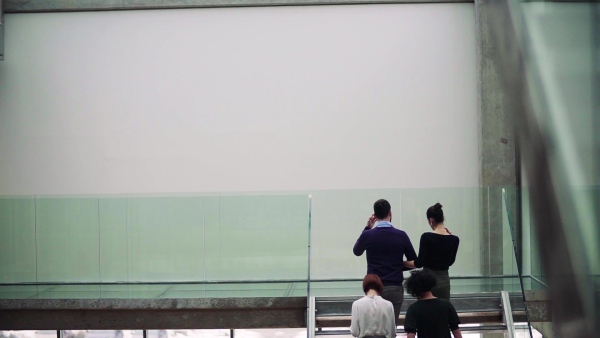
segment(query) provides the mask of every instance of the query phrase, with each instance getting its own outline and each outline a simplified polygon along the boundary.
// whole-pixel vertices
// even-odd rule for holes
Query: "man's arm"
[[[428,260],[429,254],[428,248],[429,250],[429,248],[424,235],[422,235],[420,239],[420,241],[418,257],[415,259],[414,264],[416,268],[422,268],[424,264],[423,262]]]
[[[416,334],[414,333],[408,333],[407,338],[416,338]]]
[[[450,261],[450,265],[454,264],[456,258],[457,252],[459,245],[460,241],[458,237],[456,237],[456,247],[453,253],[452,257]]]
[[[364,241],[365,241],[364,236],[363,237],[364,232],[370,230],[374,225],[376,221],[376,218],[373,214],[368,220],[366,225],[363,231],[355,244],[353,249],[353,253],[357,256],[361,256],[364,252],[366,249]]]
[[[415,269],[416,268],[414,262],[416,261],[412,260],[414,261],[404,261],[403,263],[404,267],[411,269]]]
[[[405,251],[404,253],[406,257],[406,261],[414,261],[417,257],[416,253],[408,235],[405,232]]]
[[[370,216],[367,222],[366,226],[364,230],[369,230],[373,227],[377,220],[376,216],[374,214]]]
[[[462,338],[462,335],[460,329],[457,329],[452,331],[454,338]]]
[[[357,256],[361,256],[364,252],[366,250],[365,245],[365,239],[363,235],[363,234],[360,235],[358,239],[354,246],[353,251],[353,253]]]

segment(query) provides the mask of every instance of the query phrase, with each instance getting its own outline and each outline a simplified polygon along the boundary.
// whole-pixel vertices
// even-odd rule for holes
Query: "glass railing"
[[[450,268],[451,284],[451,300],[460,303],[460,312],[476,315],[486,311],[500,311],[500,291],[508,291],[513,314],[518,321],[517,325],[511,325],[512,332],[521,337],[531,337],[523,297],[523,288],[511,228],[515,216],[510,213],[501,187],[485,187],[481,188],[453,188],[317,191],[311,192],[313,199],[311,254],[311,296],[328,302],[333,297],[348,299],[357,298],[363,295],[362,282],[367,267],[365,255],[355,258],[351,250],[372,211],[373,202],[381,197],[386,199],[392,204],[392,222],[396,228],[405,230],[418,254],[420,234],[432,231],[425,216],[427,208],[438,202],[443,205],[446,227],[461,239],[455,264]],[[488,326],[464,326],[469,333],[484,332]],[[347,328],[330,328],[326,334],[347,334]],[[485,309],[481,305],[494,296],[498,298],[497,304]],[[408,278],[409,272],[404,273]]]
[[[383,197],[392,203],[393,225],[407,232],[417,253],[421,234],[430,230],[425,214],[428,207],[438,202],[442,203],[446,218],[445,225],[461,240],[455,264],[451,267],[452,293],[467,293],[504,291],[518,292],[520,288],[510,233],[504,225],[501,188],[464,188],[327,190],[285,195],[201,196],[67,197],[60,196],[0,197],[0,298],[162,298],[193,297],[306,296],[308,281],[314,296],[352,296],[361,294],[361,282],[366,272],[366,256],[353,256],[352,248],[372,211],[373,202]],[[309,222],[312,226],[310,238],[310,280],[308,268]]]
[[[355,257],[352,253],[352,248],[372,211],[373,202],[381,197],[386,199],[392,204],[392,222],[394,226],[407,232],[417,253],[421,234],[431,231],[425,215],[427,208],[438,202],[442,204],[446,219],[445,224],[461,240],[455,264],[450,269],[453,294],[492,292],[503,291],[520,292],[521,288],[519,281],[510,231],[503,220],[502,189],[494,187],[472,188],[391,189],[381,190],[363,190],[317,191],[311,192],[313,199],[311,254],[311,288],[313,296],[357,296],[362,294],[361,282],[366,272],[366,256]]]
[[[526,249],[523,239],[523,235],[522,222],[518,219],[516,209],[518,201],[521,197],[519,189],[513,188],[502,188],[503,200],[503,219],[505,235],[513,240],[511,242],[505,241],[506,245],[504,249],[505,257],[507,256],[506,252],[512,250],[513,253],[509,259],[511,263],[508,270],[512,274],[517,274],[520,287],[520,295],[517,296],[523,304],[522,310],[525,312],[525,327],[520,329],[521,336],[532,337],[532,332],[527,305],[526,290],[530,289],[532,277],[523,275],[524,255],[523,253]]]
[[[525,290],[545,290],[548,285],[541,259],[539,250],[537,237],[534,220],[531,214],[530,207],[529,188],[520,188],[522,213],[521,222],[521,227],[523,263],[522,270]]]
[[[526,59],[530,85],[534,89],[533,112],[542,134],[548,143],[548,162],[554,175],[553,181],[547,183],[554,185],[566,236],[580,262],[585,260],[585,270],[594,275],[600,274],[600,230],[597,226],[600,217],[598,188],[600,183],[600,140],[598,133],[600,122],[598,111],[600,107],[600,68],[598,64],[600,49],[598,35],[600,24],[600,5],[597,1],[559,2],[525,1],[512,0],[512,11],[518,13],[523,23],[519,30]]]
[[[307,296],[308,254],[309,196],[299,194],[286,196],[278,195],[212,196],[72,197],[4,197],[0,199],[0,298],[149,298],[287,296]]]
[[[450,268],[452,295],[468,302],[469,297],[499,297],[500,291],[509,291],[513,313],[524,312],[522,282],[511,230],[513,216],[500,187],[479,188],[395,189],[316,191],[288,195],[85,197],[0,197],[0,298],[20,299],[169,298],[288,297],[357,297],[362,295],[361,281],[366,271],[366,256],[354,256],[352,249],[372,211],[373,202],[383,197],[391,202],[393,225],[407,232],[418,254],[420,234],[431,231],[424,214],[428,207],[438,202],[443,205],[446,226],[461,240],[455,264]]]

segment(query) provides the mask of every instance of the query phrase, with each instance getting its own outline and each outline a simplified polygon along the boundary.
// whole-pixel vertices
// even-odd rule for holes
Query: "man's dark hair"
[[[409,294],[415,297],[420,297],[423,293],[433,290],[431,289],[437,285],[437,280],[435,276],[430,272],[426,270],[421,270],[417,271],[412,271],[410,277],[405,281],[404,285],[406,289]]]
[[[380,295],[382,294],[383,290],[383,286],[382,282],[379,277],[375,274],[367,274],[363,280],[363,290],[365,294],[370,290],[374,290]]]
[[[373,207],[374,209],[374,213],[377,219],[382,219],[386,218],[389,214],[391,209],[391,205],[390,204],[387,200],[384,199],[380,199],[375,202]]]

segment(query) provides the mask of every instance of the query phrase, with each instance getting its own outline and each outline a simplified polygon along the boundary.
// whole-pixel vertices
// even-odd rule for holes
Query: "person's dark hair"
[[[390,204],[387,200],[383,199],[380,199],[375,202],[373,207],[374,211],[374,213],[377,219],[382,219],[386,218],[389,214],[391,209],[391,205]]]
[[[374,290],[380,295],[382,294],[383,290],[383,285],[379,277],[375,274],[367,274],[363,280],[363,290],[365,294],[370,290]]]
[[[430,272],[426,270],[421,270],[417,271],[412,271],[410,277],[404,282],[404,286],[409,294],[415,297],[420,297],[423,293],[433,290],[431,289],[437,285],[437,280],[435,276]]]
[[[444,221],[444,215],[442,210],[442,206],[440,203],[436,203],[436,204],[428,208],[426,213],[427,219],[431,219],[430,218],[434,219],[435,223],[443,223]]]

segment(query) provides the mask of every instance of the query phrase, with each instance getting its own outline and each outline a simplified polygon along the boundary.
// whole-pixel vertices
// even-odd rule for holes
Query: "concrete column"
[[[484,274],[498,275],[503,273],[502,250],[502,187],[514,187],[517,183],[517,172],[518,164],[513,112],[506,105],[504,89],[500,76],[503,71],[495,50],[498,46],[493,44],[492,29],[490,18],[494,13],[494,0],[475,0],[476,17],[478,70],[478,106],[480,125],[480,185],[490,189],[482,189],[481,197],[482,243],[481,251],[482,255],[482,270]],[[512,207],[516,209],[516,202]]]
[[[0,0],[0,61],[4,61],[4,9],[3,0]]]

